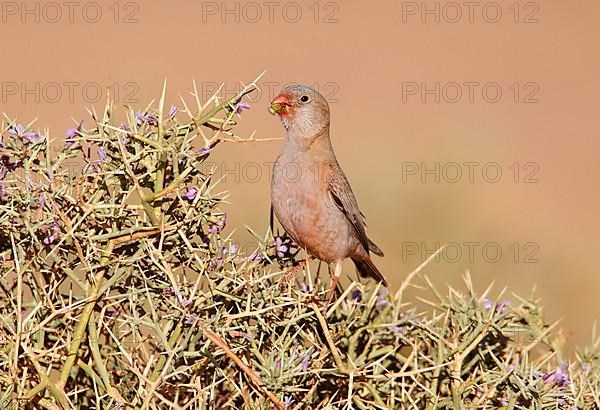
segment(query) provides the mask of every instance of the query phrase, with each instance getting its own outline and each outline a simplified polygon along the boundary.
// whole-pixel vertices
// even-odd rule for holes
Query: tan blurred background
[[[169,102],[178,105],[177,92],[188,93],[195,78],[206,97],[219,82],[225,82],[230,97],[238,80],[250,81],[265,69],[263,94],[254,98],[253,108],[242,115],[239,133],[247,135],[255,129],[257,138],[282,136],[281,124],[265,110],[275,90],[292,81],[315,85],[331,101],[333,144],[369,223],[369,235],[386,251],[386,258],[375,261],[396,285],[440,244],[451,243],[444,254],[426,269],[436,284],[460,284],[460,273],[470,269],[477,289],[483,289],[492,281],[526,297],[535,285],[549,319],[562,318],[570,347],[589,342],[593,322],[600,317],[598,260],[599,194],[597,179],[600,170],[597,99],[600,91],[597,18],[600,8],[598,1],[475,2],[470,8],[461,2],[335,2],[209,2],[177,0],[166,2],[3,2],[0,30],[3,46],[1,110],[25,123],[37,116],[37,126],[48,127],[56,138],[62,138],[74,119],[87,118],[84,107],[103,104],[100,94],[110,87],[118,102],[141,106],[158,96],[163,78],[169,81]],[[263,233],[268,222],[269,192],[269,163],[274,160],[282,143],[222,145],[213,156],[231,194],[227,209],[231,227],[240,226],[236,237],[243,245],[250,240],[243,227],[244,223]]]

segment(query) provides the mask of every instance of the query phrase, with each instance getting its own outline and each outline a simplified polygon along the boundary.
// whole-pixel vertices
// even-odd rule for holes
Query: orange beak
[[[274,115],[278,114],[279,115],[290,115],[290,109],[291,105],[288,96],[284,95],[285,94],[281,94],[274,98],[270,105],[269,112]]]

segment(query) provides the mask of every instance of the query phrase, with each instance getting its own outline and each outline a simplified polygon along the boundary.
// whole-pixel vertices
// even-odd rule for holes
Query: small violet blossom
[[[73,139],[81,135],[83,121],[84,120],[80,121],[77,127],[73,128],[67,129],[65,133],[67,138],[65,144],[67,148],[70,148],[74,143]]]
[[[239,248],[240,247],[236,244],[232,244],[229,248],[223,248],[223,254],[233,254],[237,252]]]
[[[189,316],[188,314],[184,322],[184,325],[189,326],[193,325],[196,321],[197,320],[197,316],[193,314],[190,314]]]
[[[107,153],[105,148],[103,147],[101,148],[99,148],[97,152],[99,159],[98,161],[102,163],[108,162],[107,161]]]
[[[156,126],[158,123],[158,121],[154,114],[150,113],[142,114],[144,113],[139,112],[135,112],[135,118],[142,123],[146,123],[147,124]]]
[[[302,370],[303,372],[307,372],[310,364],[310,360],[314,350],[313,348],[310,348],[307,352],[302,361]]]
[[[312,287],[309,285],[305,283],[302,283],[302,290],[304,293],[308,293],[312,292]]]
[[[43,140],[43,137],[34,132],[28,131],[27,132],[24,126],[20,124],[15,125],[10,127],[8,131],[9,135],[15,138],[17,137],[21,138],[23,142],[35,144]]]
[[[187,308],[192,302],[192,301],[188,299],[184,299],[181,293],[179,291],[176,295],[178,300],[180,304],[183,308]]]
[[[241,115],[244,110],[248,110],[251,108],[250,104],[244,101],[242,101],[237,104],[235,112],[237,113],[235,114]]]
[[[227,214],[223,214],[223,215],[216,224],[210,225],[208,229],[209,233],[213,234],[217,232],[222,232],[226,226],[227,222]]]
[[[43,239],[43,243],[47,245],[53,244],[55,240],[59,238],[60,232],[60,228],[59,224],[55,221],[54,221],[46,227],[47,236]]]
[[[485,309],[489,310],[493,308],[494,304],[495,303],[491,300],[487,298],[484,298],[482,304]]]
[[[546,373],[542,376],[543,383],[551,384],[555,384],[561,387],[568,386],[570,383],[569,371],[568,370],[569,366],[565,361],[561,361],[556,369],[550,372]]]
[[[284,399],[283,404],[286,409],[291,407],[294,402],[294,399],[290,396],[285,396]]]
[[[194,187],[191,187],[186,191],[185,196],[189,201],[194,201],[198,193],[198,189]]]
[[[200,156],[205,155],[213,151],[215,149],[212,147],[202,147],[199,151]]]
[[[13,171],[19,168],[23,168],[23,164],[22,161],[16,162],[14,163],[10,162],[10,160],[9,156],[5,155],[4,155],[0,157],[0,180],[4,180],[8,172],[9,171]]]
[[[506,300],[504,300],[497,303],[495,311],[499,313],[502,313],[506,311],[510,305],[510,301]],[[485,309],[490,310],[494,307],[495,303],[495,302],[487,298],[483,298],[482,305]]]
[[[253,252],[248,258],[249,261],[254,262],[261,262],[263,258],[262,259],[262,255],[258,252]],[[209,230],[210,232],[210,227]]]
[[[278,236],[275,239],[275,247],[276,253],[279,258],[283,258],[287,256],[288,256],[290,249],[290,244],[288,240],[284,240],[282,237]]]
[[[169,119],[173,119],[178,111],[178,109],[176,106],[172,105],[171,106],[168,113],[167,118]]]
[[[377,309],[383,309],[390,303],[385,299],[389,292],[387,288],[382,288],[380,291],[376,304]]]

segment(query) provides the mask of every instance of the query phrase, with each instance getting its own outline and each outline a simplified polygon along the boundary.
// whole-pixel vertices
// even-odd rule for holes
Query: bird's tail
[[[384,255],[383,251],[372,241],[369,238],[369,251],[374,253],[376,255],[383,257]]]
[[[383,275],[374,264],[372,260],[368,257],[353,257],[352,259],[360,275],[364,277],[370,277],[378,281],[382,282],[384,286],[388,287],[388,283]]]

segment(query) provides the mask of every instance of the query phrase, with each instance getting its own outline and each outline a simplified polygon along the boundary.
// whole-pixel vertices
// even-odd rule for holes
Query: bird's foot
[[[306,261],[302,261],[297,265],[289,269],[283,276],[280,281],[280,287],[282,290],[286,287],[292,285],[295,279],[296,274],[306,265]]]
[[[332,299],[335,292],[337,286],[334,286],[330,288],[324,301],[324,306],[327,307],[330,305]]]
[[[323,315],[326,317],[327,312],[331,304],[332,299],[337,289],[339,281],[339,276],[335,275],[332,279],[327,295],[324,301],[322,301],[323,307]]]

